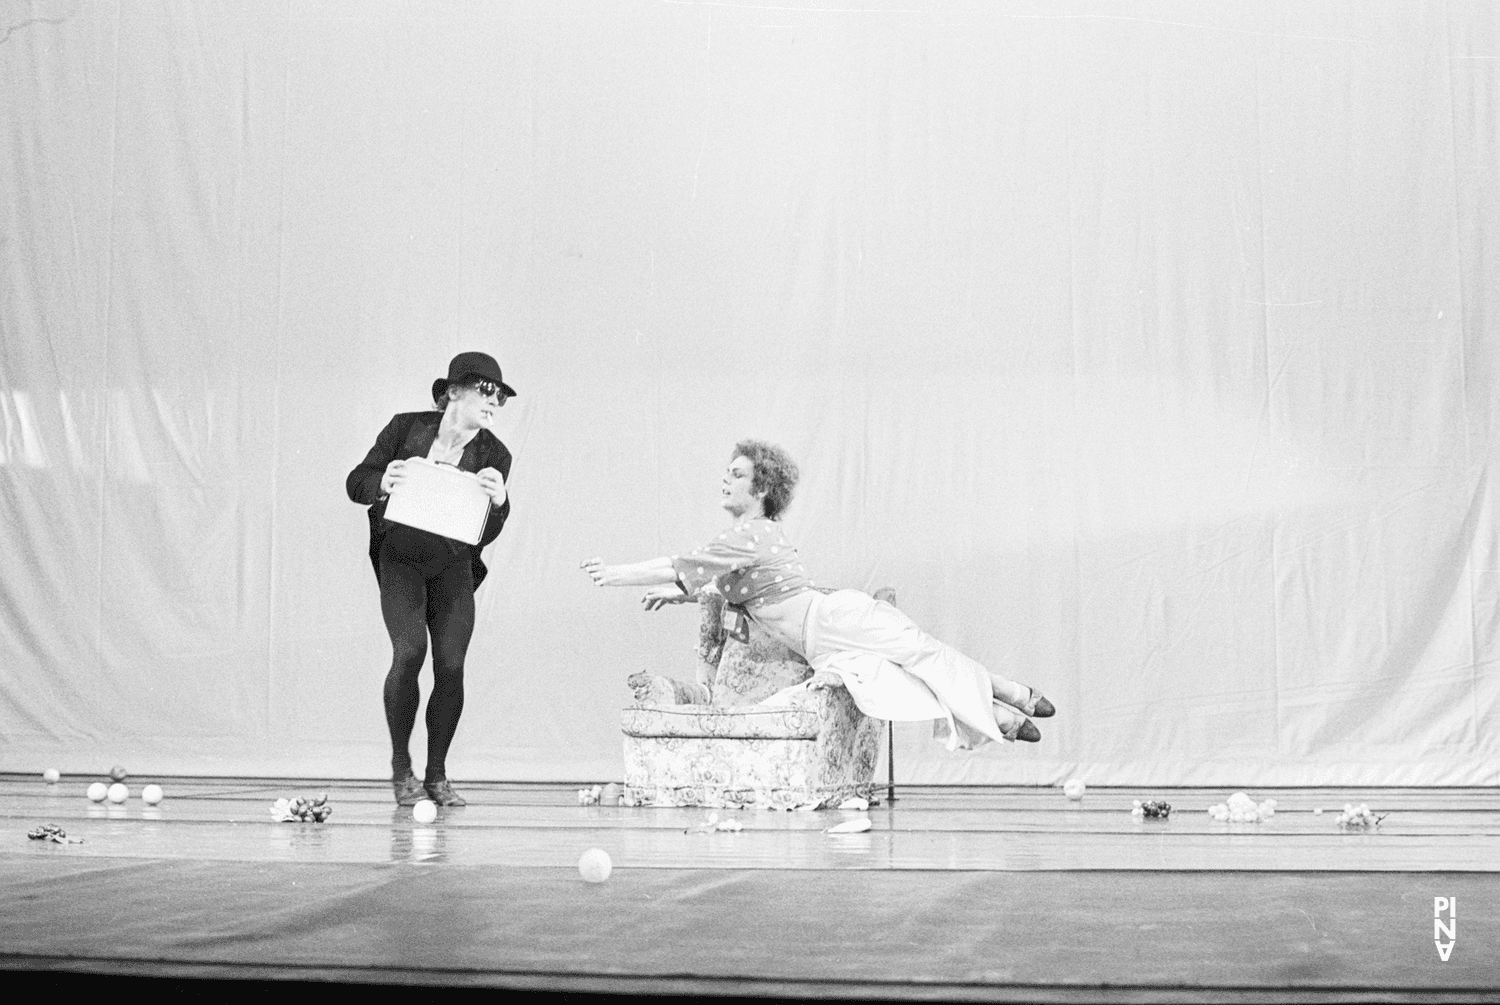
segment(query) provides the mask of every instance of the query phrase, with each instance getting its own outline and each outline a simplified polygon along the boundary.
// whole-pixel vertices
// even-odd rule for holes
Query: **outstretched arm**
[[[583,561],[581,565],[597,586],[656,586],[676,583],[678,577],[671,559],[666,557],[657,558],[633,564],[607,565],[598,557]]]
[[[598,586],[661,586],[663,591],[652,591],[642,599],[649,611],[669,600],[665,587],[674,583],[685,599],[695,594],[713,582],[722,573],[739,569],[751,564],[756,560],[756,540],[754,536],[738,528],[720,534],[716,540],[684,556],[662,557],[626,565],[606,565],[600,557],[584,561],[581,566]]]

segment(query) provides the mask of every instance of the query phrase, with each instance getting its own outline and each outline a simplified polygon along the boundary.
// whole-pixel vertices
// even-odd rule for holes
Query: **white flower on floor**
[[[1336,820],[1336,824],[1342,828],[1355,829],[1355,828],[1366,829],[1378,827],[1385,815],[1376,815],[1372,814],[1367,804],[1356,806],[1352,804],[1345,804],[1343,811]]]
[[[739,821],[728,818],[721,819],[717,812],[709,812],[702,823],[688,829],[685,833],[736,832],[743,830],[743,826]]]
[[[1258,804],[1244,792],[1236,792],[1230,796],[1226,802],[1210,806],[1206,812],[1218,822],[1241,823],[1257,823],[1270,818],[1275,813],[1276,799],[1268,799]]]
[[[832,834],[846,834],[861,833],[871,830],[873,824],[869,818],[864,817],[839,824],[826,829],[825,833]]]

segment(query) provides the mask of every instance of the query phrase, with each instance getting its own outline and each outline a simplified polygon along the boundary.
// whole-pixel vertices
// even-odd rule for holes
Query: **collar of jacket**
[[[426,456],[437,436],[443,413],[433,410],[418,414],[405,439],[402,450],[406,457]],[[465,447],[458,467],[473,473],[486,465],[480,462],[491,454],[490,441],[499,442],[489,430],[480,428]]]

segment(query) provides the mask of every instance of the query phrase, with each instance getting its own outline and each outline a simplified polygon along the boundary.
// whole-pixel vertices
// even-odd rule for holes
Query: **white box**
[[[483,488],[477,475],[446,464],[440,464],[421,457],[413,457],[406,461],[404,480],[390,494],[384,514],[385,519],[473,545],[479,543],[490,509],[490,498]]]

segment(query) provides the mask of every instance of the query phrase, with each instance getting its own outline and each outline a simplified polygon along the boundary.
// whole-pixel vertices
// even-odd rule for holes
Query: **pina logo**
[[[1449,960],[1456,940],[1456,897],[1434,897],[1434,941],[1441,960],[1445,962]],[[1446,921],[1443,919],[1446,911]]]

